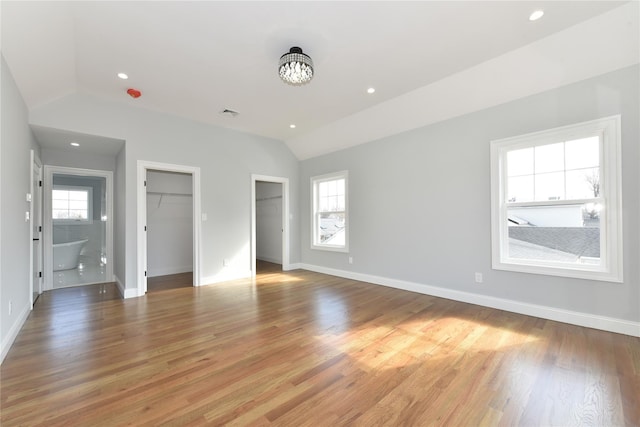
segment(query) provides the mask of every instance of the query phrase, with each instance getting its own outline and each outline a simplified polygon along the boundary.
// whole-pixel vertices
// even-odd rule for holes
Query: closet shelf
[[[161,195],[158,201],[157,208],[161,207],[162,201],[164,196],[175,196],[188,197],[192,197],[192,194],[184,193],[163,192],[147,191],[147,194],[157,195]]]
[[[192,195],[193,194],[185,193],[181,193],[165,192],[147,191],[147,194],[151,194],[165,196],[163,195],[176,196],[180,196],[191,197]]]

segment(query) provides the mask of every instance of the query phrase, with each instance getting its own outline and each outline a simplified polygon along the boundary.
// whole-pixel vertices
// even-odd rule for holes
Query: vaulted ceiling
[[[49,2],[1,1],[2,51],[30,110],[73,93],[91,95],[284,141],[301,160],[462,114],[638,62],[638,2],[607,1],[555,1],[293,2],[185,2],[121,1]],[[300,88],[282,84],[277,73],[278,58],[292,46],[299,46],[314,59],[316,73],[311,83]],[[124,93],[130,86],[142,91],[143,96],[134,100]],[[529,15],[539,8],[546,13],[539,21],[529,21]],[[226,108],[240,112],[235,118],[219,113]],[[128,73],[129,80],[117,79],[118,72]],[[377,90],[368,95],[369,86]]]

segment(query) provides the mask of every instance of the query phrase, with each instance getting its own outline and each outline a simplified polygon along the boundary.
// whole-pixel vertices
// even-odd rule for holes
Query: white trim
[[[311,177],[310,180],[311,208],[310,206],[311,216],[310,222],[311,226],[311,240],[310,238],[311,249],[336,252],[349,253],[349,232],[350,228],[349,213],[349,175],[348,170],[344,170]],[[316,212],[317,198],[317,193],[316,188],[319,183],[329,181],[338,180],[345,179],[345,207],[344,211],[345,219],[345,242],[344,246],[316,243],[317,219],[318,213]]]
[[[256,181],[276,183],[282,184],[282,225],[283,229],[282,234],[282,268],[285,272],[289,269],[290,253],[290,208],[289,179],[285,177],[278,177],[255,174],[251,174],[251,200],[250,204],[251,208],[251,222],[250,226],[251,246],[250,273],[249,277],[255,277],[256,273]],[[222,281],[217,279],[219,275],[210,277],[210,283]]]
[[[242,273],[237,273],[221,272],[213,276],[203,277],[199,286],[213,285],[214,284],[236,280],[245,279],[249,279],[253,278],[253,271],[247,271]]]
[[[21,329],[24,325],[29,315],[33,305],[29,305],[24,307],[9,330],[7,334],[1,344],[0,351],[0,364],[3,362],[10,349],[18,335]]]
[[[617,115],[527,134],[491,141],[490,145],[491,177],[491,221],[492,269],[501,270],[614,282],[623,283],[623,244],[621,188],[621,116]],[[508,226],[506,218],[507,208],[515,206],[562,205],[578,203],[582,200],[556,201],[506,204],[505,192],[506,172],[503,160],[508,149],[523,148],[557,142],[578,139],[595,135],[602,135],[600,153],[601,187],[605,209],[601,215],[601,228],[600,257],[602,264],[596,266],[516,259],[507,257]]]
[[[30,151],[31,166],[30,185],[31,198],[30,209],[30,230],[29,234],[30,248],[30,253],[29,257],[30,269],[29,287],[30,291],[30,304],[32,309],[35,302],[33,298],[35,285],[34,280],[35,274],[33,266],[34,253],[33,248],[34,230],[34,226],[33,222],[36,218],[34,206],[36,199],[40,199],[38,205],[40,210],[39,215],[40,224],[43,225],[43,187],[39,187],[34,184],[33,178],[35,170],[34,165],[37,165],[39,169],[39,178],[42,182],[44,172],[42,163],[37,153],[32,148]],[[39,234],[40,242],[39,247],[40,249],[40,269],[44,272],[44,250],[43,233],[42,230]],[[38,284],[38,294],[42,294],[43,278],[41,277]],[[35,192],[34,188],[39,188]]]
[[[155,268],[152,274],[147,273],[147,278],[160,276],[176,274],[192,272],[193,265],[185,265],[177,267],[163,267]]]
[[[145,274],[147,262],[147,246],[146,233],[144,229],[147,220],[146,213],[146,199],[147,193],[144,183],[146,179],[146,173],[149,169],[153,170],[191,174],[192,178],[193,228],[193,286],[199,286],[201,282],[200,274],[201,238],[201,223],[202,219],[201,208],[200,167],[180,165],[138,160],[137,165],[137,266],[137,296],[142,296],[146,294],[147,288],[147,282]]]
[[[260,256],[262,257],[256,257],[256,260],[258,260],[272,263],[276,264],[280,264],[281,262],[279,259],[270,257]],[[284,267],[283,270],[284,272]]]
[[[299,263],[300,268],[307,270],[330,275],[413,292],[507,311],[580,326],[633,336],[640,337],[640,322],[636,322],[627,320],[561,309],[478,294],[401,280],[372,275],[329,268],[303,263]]]
[[[113,264],[114,260],[113,249],[113,224],[114,220],[113,175],[112,171],[86,169],[44,165],[44,197],[43,216],[42,220],[43,226],[43,231],[42,236],[43,240],[44,264],[43,268],[44,282],[44,290],[49,290],[53,289],[53,243],[52,228],[53,224],[52,213],[52,205],[51,194],[53,186],[53,174],[60,174],[80,176],[103,177],[106,181],[106,213],[107,217],[106,226],[106,249],[107,263],[105,269],[105,281],[109,282],[113,281]]]
[[[125,288],[125,287],[118,277],[114,274],[113,279],[116,284],[121,296],[125,299],[131,298],[139,296],[137,288]]]
[[[283,267],[283,271],[290,271],[294,270],[301,269],[303,268],[301,263],[290,263],[287,269],[284,269],[284,267]]]

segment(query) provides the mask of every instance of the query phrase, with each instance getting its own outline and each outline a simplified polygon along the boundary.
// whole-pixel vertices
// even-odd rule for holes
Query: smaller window
[[[347,171],[330,174],[311,178],[312,194],[312,248],[347,252],[348,248],[347,182]]]
[[[56,185],[52,191],[52,218],[55,223],[82,224],[92,223],[92,187],[78,187],[72,186]]]

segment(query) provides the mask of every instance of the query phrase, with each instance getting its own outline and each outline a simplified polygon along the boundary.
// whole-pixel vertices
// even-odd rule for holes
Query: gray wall
[[[639,66],[634,66],[578,83],[450,120],[302,162],[300,171],[301,259],[306,264],[372,275],[545,306],[633,321],[640,321],[639,220],[639,163]],[[607,116],[622,114],[622,152],[624,255],[624,280],[621,284],[491,270],[489,141]],[[310,250],[310,177],[340,170],[349,170],[350,254]],[[475,284],[474,272],[484,273],[484,284]],[[353,265],[348,264],[348,256],[353,256]]]
[[[126,143],[117,154],[114,175],[114,187],[113,191],[114,205],[114,229],[113,233],[114,249],[114,264],[113,264],[115,280],[119,281],[124,284],[124,279],[126,276],[126,241],[127,237],[126,228]]]
[[[29,281],[30,269],[30,223],[25,221],[25,213],[31,208],[26,201],[26,194],[30,192],[30,149],[39,149],[28,125],[28,111],[3,57],[1,57],[1,94],[0,175],[0,204],[2,208],[0,218],[0,307],[0,360],[3,359],[13,339],[19,330],[30,309]],[[12,311],[9,315],[9,302],[12,306]]]
[[[288,177],[291,183],[292,215],[290,243],[292,257],[291,262],[299,262],[298,205],[298,162],[283,142],[216,127],[172,116],[81,95],[71,95],[31,111],[30,122],[35,125],[125,140],[126,158],[117,160],[118,165],[123,159],[126,166],[125,180],[126,198],[124,202],[125,224],[116,223],[116,252],[120,252],[124,238],[126,269],[122,278],[117,257],[116,274],[126,287],[133,289],[137,287],[137,264],[136,260],[137,242],[136,228],[137,212],[137,162],[140,160],[201,167],[202,212],[208,214],[208,220],[202,223],[202,277],[205,282],[229,277],[246,275],[250,269],[250,232],[251,174]],[[229,259],[229,266],[223,267],[223,259]],[[116,210],[120,213],[121,203],[118,199]]]
[[[43,164],[54,166],[80,168],[98,170],[111,171],[115,171],[115,157],[103,155],[75,152],[68,150],[59,150],[48,148],[41,149],[41,160]]]

